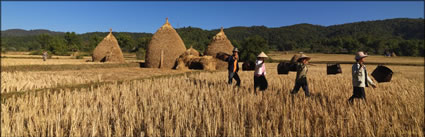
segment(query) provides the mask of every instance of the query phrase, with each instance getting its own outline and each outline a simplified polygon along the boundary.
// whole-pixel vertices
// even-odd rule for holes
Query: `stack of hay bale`
[[[110,29],[110,33],[100,42],[94,50],[93,52],[92,61],[95,62],[125,62],[123,55],[123,54],[117,40],[113,35],[112,33],[112,29]]]
[[[227,68],[227,60],[226,62],[225,58],[217,58],[218,56],[221,57],[226,54],[229,55],[231,55],[234,47],[228,39],[223,30],[223,27],[221,27],[221,31],[214,36],[212,41],[210,45],[208,47],[205,53],[205,55],[216,57],[214,58],[216,61],[216,69],[219,70],[226,70]]]
[[[171,69],[176,67],[177,65],[177,59],[181,55],[186,51],[186,48],[181,38],[176,31],[170,24],[168,21],[168,18],[166,18],[166,22],[163,26],[159,28],[155,34],[153,36],[147,48],[146,53],[146,58],[145,66],[149,68],[169,68]]]
[[[183,54],[178,58],[178,64],[176,68],[176,69],[180,70],[195,69],[201,69],[211,71],[216,70],[216,60],[211,56],[198,56],[200,55],[198,51],[197,51],[191,47]]]

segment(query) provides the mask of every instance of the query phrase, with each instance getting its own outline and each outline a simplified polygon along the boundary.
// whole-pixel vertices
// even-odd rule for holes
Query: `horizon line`
[[[416,18],[402,17],[399,18],[389,18],[385,19],[369,20],[360,21],[343,23],[342,24],[324,25],[316,24],[304,23],[300,23],[289,25],[283,26],[273,27],[262,25],[243,26],[235,26],[224,28],[225,29],[233,28],[238,27],[257,27],[276,28],[286,27],[303,24],[307,24],[317,26],[325,27],[336,26],[340,25],[356,23],[374,21],[380,21],[396,19],[425,19],[421,17]],[[34,29],[30,29],[14,28],[10,28],[12,29],[1,30],[1,32],[11,30],[22,30],[29,31],[40,30],[44,30],[61,33],[71,32],[75,32],[77,34],[82,34],[89,33],[98,32],[105,33],[102,31],[96,31],[88,32],[78,33],[74,31],[59,31],[42,28]],[[179,28],[172,27],[175,29],[188,28],[188,27],[197,28],[204,30],[209,31],[219,30],[221,28],[215,29],[204,29],[200,27],[192,26],[188,25],[190,26],[177,27]],[[139,32],[121,31],[116,31],[114,32],[127,33],[149,33],[153,34],[157,31],[150,33],[152,32]],[[106,31],[104,32],[109,32],[109,29]]]

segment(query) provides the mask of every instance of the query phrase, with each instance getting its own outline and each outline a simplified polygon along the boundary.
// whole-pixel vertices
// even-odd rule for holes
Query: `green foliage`
[[[242,41],[240,49],[240,60],[243,61],[255,61],[257,57],[257,55],[263,51],[263,52],[268,53],[269,47],[267,41],[263,38],[257,35],[255,36],[249,37]]]
[[[74,58],[79,59],[83,59],[85,57],[82,55],[78,55]]]
[[[87,52],[92,53],[93,51],[96,47],[102,40],[102,38],[96,34],[93,34],[90,38],[87,43],[89,44],[86,44],[87,46],[82,47],[82,51],[86,51]]]
[[[137,52],[141,51],[142,50],[146,50],[148,46],[151,39],[151,37],[142,37],[138,38],[136,42],[137,44],[135,50]]]
[[[411,19],[400,18],[384,20],[359,22],[336,25],[326,27],[317,25],[305,24],[299,24],[276,28],[268,28],[264,26],[240,27],[235,27],[224,29],[225,33],[234,46],[242,49],[244,38],[253,37],[257,35],[263,38],[269,45],[269,50],[288,51],[318,52],[327,53],[339,53],[352,54],[360,50],[366,51],[370,54],[374,54],[383,55],[384,50],[395,51],[397,55],[408,56],[424,56],[424,52],[423,48],[424,42],[424,19]],[[43,49],[51,51],[55,54],[65,54],[65,52],[78,51],[92,52],[97,45],[109,32],[94,32],[82,34],[54,32],[43,30],[30,31],[20,30],[7,30],[2,32],[1,48],[5,51],[31,51]],[[211,30],[205,30],[193,27],[176,28],[176,30],[184,42],[187,48],[192,47],[203,53],[212,40],[213,36],[219,32],[219,29]],[[153,34],[147,33],[126,33],[115,34],[123,52],[136,52],[140,49],[146,49]]]
[[[41,49],[49,51],[56,55],[60,55],[67,56],[69,55],[68,50],[68,46],[67,48],[65,39],[62,38],[58,36],[51,36],[48,34],[43,34],[39,35],[37,40],[40,45],[41,45]]]
[[[139,48],[139,49],[136,53],[136,59],[140,60],[144,60],[145,58],[145,49]]]
[[[190,48],[191,47],[195,49],[201,53],[205,53],[204,52],[211,41],[214,34],[202,29],[188,26],[190,27],[186,27],[178,29],[177,30],[178,34],[180,35],[185,44],[186,48]]]
[[[80,48],[81,46],[81,41],[78,35],[77,36],[75,32],[66,32],[64,37],[67,48],[68,49],[72,52],[75,52],[81,50]]]
[[[122,50],[122,51],[127,52],[134,51],[136,49],[136,45],[134,40],[131,36],[130,34],[126,33],[119,33],[117,37],[118,44],[119,44]]]

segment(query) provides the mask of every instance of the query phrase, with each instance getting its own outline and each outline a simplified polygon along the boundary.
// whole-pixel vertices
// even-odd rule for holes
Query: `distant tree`
[[[81,41],[78,35],[74,32],[66,32],[64,37],[66,44],[66,45],[71,52],[73,52],[81,50]]]
[[[53,42],[51,42],[53,38],[51,35],[47,34],[40,34],[37,39],[37,41],[41,46],[42,49],[46,50],[53,51],[53,48],[51,44]]]
[[[146,49],[148,46],[151,39],[151,37],[141,37],[137,39],[136,43],[137,43],[136,47],[133,51],[133,52],[135,51],[146,50]]]
[[[240,51],[240,60],[243,61],[254,61],[256,60],[256,56],[263,51],[263,52],[268,53],[269,48],[268,43],[265,39],[257,35],[255,36],[249,37],[242,41]]]
[[[92,34],[94,35],[90,36],[90,38],[88,42],[87,46],[83,47],[82,50],[85,51],[92,53],[92,52],[96,47],[102,40],[103,39],[99,36],[97,35],[99,34]]]
[[[134,39],[128,34],[126,33],[119,33],[119,35],[117,37],[118,44],[119,44],[122,50],[126,52],[135,51],[136,47]]]

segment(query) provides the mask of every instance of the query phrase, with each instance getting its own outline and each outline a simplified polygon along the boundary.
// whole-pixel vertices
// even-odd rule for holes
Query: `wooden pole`
[[[163,50],[161,50],[160,63],[160,67],[158,68],[162,68],[163,66]]]

